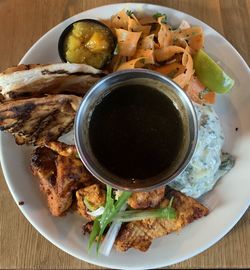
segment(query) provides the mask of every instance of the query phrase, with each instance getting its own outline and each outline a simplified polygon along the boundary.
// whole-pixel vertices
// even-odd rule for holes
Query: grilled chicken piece
[[[67,133],[72,127],[76,111],[81,101],[81,98],[73,95],[53,95],[40,98],[34,98],[22,100],[18,100],[4,103],[0,105],[0,130],[6,130],[14,135],[17,144],[30,144],[41,145],[48,141],[55,140],[64,133]]]
[[[72,156],[78,157],[78,154],[75,146],[70,146],[64,143],[57,141],[48,141],[50,142],[46,142],[45,146],[48,148],[49,148],[55,152],[57,152],[59,155],[67,157],[68,156]]]
[[[87,211],[90,211],[86,205],[84,200],[87,200],[88,204],[95,210],[99,208],[100,207],[105,205],[106,195],[106,193],[104,189],[101,185],[97,184],[93,184],[93,185],[83,188],[79,189],[76,193],[77,202],[77,206],[76,208],[78,213],[89,221],[91,221],[95,219],[96,218],[92,216],[87,213]]]
[[[104,75],[101,70],[96,69],[88,65],[82,64],[58,63],[59,64],[41,65],[32,64],[30,65],[20,65],[16,67],[9,68],[2,73],[0,73],[0,100],[3,101],[13,100],[27,98],[41,97],[50,94],[71,94],[83,96],[90,87],[94,84]]]
[[[158,238],[171,233],[179,230],[188,224],[201,217],[208,215],[209,211],[207,208],[194,199],[174,190],[167,187],[167,193],[166,195],[168,199],[164,200],[161,204],[161,206],[167,206],[171,197],[174,197],[173,206],[176,210],[177,214],[177,218],[172,220],[155,218],[149,219],[145,219],[141,221],[137,221],[126,223],[121,229],[116,240],[115,246],[118,251],[126,251],[130,248],[135,248],[141,251],[146,251],[149,247],[153,239]]]
[[[136,209],[153,208],[157,206],[163,200],[165,193],[165,187],[162,187],[155,190],[148,192],[134,192],[128,200],[128,205],[132,208]]]
[[[33,174],[39,178],[40,184],[40,189],[47,197],[48,206],[50,211],[53,216],[60,216],[64,214],[69,209],[72,204],[73,198],[73,192],[79,188],[88,186],[94,183],[94,179],[93,178],[84,167],[81,161],[74,154],[66,156],[63,156],[47,147],[39,147],[34,150],[31,162],[31,166]],[[75,153],[75,146],[68,146],[62,143],[56,142],[61,145],[64,149],[68,148],[68,152]]]

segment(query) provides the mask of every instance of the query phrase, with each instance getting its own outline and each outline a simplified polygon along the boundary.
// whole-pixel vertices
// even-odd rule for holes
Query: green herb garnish
[[[124,191],[120,196],[116,202],[114,200],[112,196],[112,188],[109,186],[107,186],[106,201],[106,202],[103,214],[100,217],[96,218],[94,222],[92,231],[89,238],[88,245],[88,250],[90,250],[95,240],[97,239],[97,252],[99,251],[100,243],[104,232],[107,226],[113,221],[117,214],[121,209],[122,207],[127,201],[131,194],[131,192]]]
[[[90,250],[94,242],[97,240],[97,254],[99,251],[100,243],[104,232],[107,227],[110,223],[114,221],[127,222],[145,219],[148,218],[156,218],[171,219],[175,219],[177,215],[175,210],[172,206],[173,201],[174,197],[171,198],[167,207],[154,209],[144,210],[135,210],[121,211],[122,208],[126,203],[128,199],[131,195],[131,192],[124,191],[119,197],[117,201],[114,200],[111,187],[107,186],[106,198],[106,202],[104,211],[102,215],[96,218],[94,222],[92,231],[89,238],[88,245],[88,250]]]
[[[175,219],[176,217],[176,212],[172,205],[174,197],[172,197],[170,201],[168,206],[164,208],[160,208],[147,210],[134,210],[122,211],[117,214],[114,220],[122,222],[128,222],[146,219],[149,218],[156,218],[171,219]]]
[[[83,201],[85,205],[88,209],[89,210],[92,212],[96,210],[94,206],[90,203],[86,197],[84,197]]]
[[[93,224],[93,227],[91,233],[89,237],[88,246],[88,251],[90,250],[98,235],[100,231],[100,225],[99,221],[100,217],[96,218]]]
[[[153,17],[155,20],[158,20],[158,18],[163,17],[161,21],[161,23],[165,23],[166,25],[167,21],[167,16],[168,15],[164,14],[158,12],[154,14]]]
[[[126,13],[129,17],[132,17],[133,13],[131,10],[127,10]]]

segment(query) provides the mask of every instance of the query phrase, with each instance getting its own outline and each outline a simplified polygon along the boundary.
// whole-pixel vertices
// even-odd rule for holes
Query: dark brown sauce
[[[124,179],[144,179],[155,176],[171,166],[180,150],[183,133],[183,126],[180,113],[169,98],[162,93],[148,86],[135,85],[120,87],[112,91],[95,107],[90,120],[89,129],[90,144],[93,152],[99,163],[112,173]]]

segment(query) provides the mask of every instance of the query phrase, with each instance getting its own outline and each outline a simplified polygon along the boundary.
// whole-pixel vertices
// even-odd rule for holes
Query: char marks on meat
[[[1,104],[0,109],[0,129],[5,130],[13,134],[17,144],[28,144],[41,145],[48,141],[55,140],[64,133],[68,132],[72,127],[76,111],[81,101],[81,98],[73,95],[55,95],[53,96],[48,96],[41,98],[34,98],[21,100],[17,100]]]
[[[79,158],[76,157],[75,152],[75,146],[71,145],[66,145],[60,142],[53,142],[53,150],[47,147],[39,147],[34,150],[31,162],[32,173],[39,178],[40,186],[41,191],[46,195],[49,208],[50,211],[53,216],[61,216],[71,207],[73,200],[73,192],[78,189],[93,184],[95,181],[85,168]],[[64,149],[64,152],[73,153],[66,156],[54,151],[56,149]]]
[[[3,102],[10,100],[22,99],[27,98],[42,97],[46,95],[65,94],[77,95],[82,97],[91,86],[93,85],[104,75],[101,70],[96,69],[90,66],[84,64],[80,64],[58,63],[59,64],[41,65],[36,64],[26,65],[20,65],[16,67],[9,68],[0,74],[0,100]]]

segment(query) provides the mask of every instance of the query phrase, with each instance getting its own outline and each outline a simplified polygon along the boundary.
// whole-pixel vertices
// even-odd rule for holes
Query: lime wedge
[[[193,61],[194,59],[194,66],[195,72],[198,78],[201,82],[203,84],[209,89],[217,93],[225,93],[227,92],[232,88],[234,84],[234,80],[227,75],[217,63],[206,54],[203,50],[199,50],[194,56]]]

